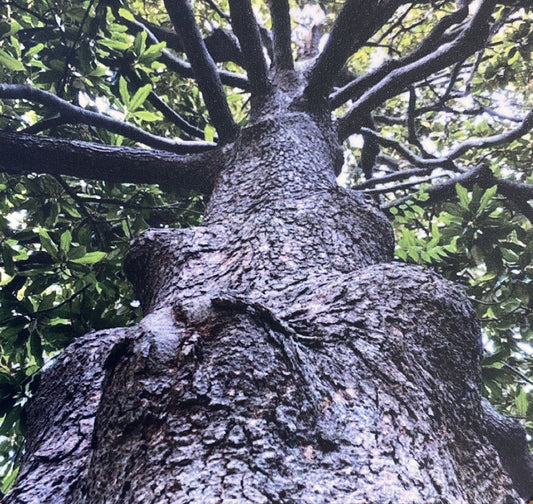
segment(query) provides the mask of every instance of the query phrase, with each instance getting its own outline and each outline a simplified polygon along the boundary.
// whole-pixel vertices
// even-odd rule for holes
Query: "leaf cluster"
[[[485,190],[476,185],[471,191],[458,184],[456,188],[457,201],[430,206],[420,206],[429,198],[426,193],[394,210],[394,226],[398,237],[396,255],[403,260],[432,267],[451,280],[461,284],[474,306],[482,325],[485,354],[483,366],[483,385],[486,396],[506,412],[523,420],[528,428],[533,428],[533,383],[529,377],[533,374],[532,352],[533,348],[533,226],[518,213],[509,210],[502,198],[497,196],[496,185]]]

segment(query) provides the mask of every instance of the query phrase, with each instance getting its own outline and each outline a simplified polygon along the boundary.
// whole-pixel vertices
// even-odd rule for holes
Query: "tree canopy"
[[[0,449],[5,492],[15,477],[24,438],[24,408],[47,361],[80,335],[93,329],[132,324],[140,319],[139,304],[121,269],[129,241],[149,227],[181,227],[198,225],[214,180],[200,159],[213,160],[247,123],[250,95],[270,92],[268,65],[273,64],[281,75],[295,67],[309,74],[304,100],[329,105],[345,148],[341,182],[377,200],[395,225],[397,259],[430,267],[463,286],[483,323],[485,349],[484,382],[486,397],[532,429],[533,313],[533,176],[532,163],[533,93],[533,11],[528,1],[358,1],[337,2],[214,0],[121,1],[117,0],[11,0],[0,2],[0,288],[0,417]],[[194,152],[200,161],[186,170],[176,169],[175,161]]]

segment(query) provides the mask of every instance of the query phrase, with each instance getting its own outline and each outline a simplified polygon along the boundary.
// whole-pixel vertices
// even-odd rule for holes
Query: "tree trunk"
[[[77,341],[43,373],[40,389],[29,410],[27,456],[18,481],[6,503],[341,503],[519,503],[519,493],[531,490],[528,472],[520,477],[497,449],[511,423],[499,417],[488,426],[480,395],[481,330],[464,294],[431,271],[393,262],[393,235],[390,225],[372,202],[335,184],[340,154],[331,123],[320,111],[310,111],[304,104],[292,105],[291,85],[288,90],[253,105],[253,122],[221,155],[226,168],[218,176],[203,224],[195,229],[149,230],[133,244],[127,267],[147,315],[137,327],[91,333]],[[523,430],[513,431],[524,464],[528,463]]]

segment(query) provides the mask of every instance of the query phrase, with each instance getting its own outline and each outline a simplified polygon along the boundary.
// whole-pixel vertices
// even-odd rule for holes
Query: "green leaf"
[[[17,478],[20,467],[16,467],[14,470],[5,477],[2,483],[2,488],[1,486],[2,493],[6,494],[9,490]]]
[[[25,71],[25,67],[22,62],[21,62],[0,48],[0,64],[6,68],[11,71]]]
[[[146,47],[146,42],[147,34],[144,30],[136,35],[134,42],[134,48],[135,54],[139,56],[145,51]]]
[[[31,333],[29,341],[30,347],[30,352],[38,366],[42,366],[44,364],[43,355],[43,349],[42,344],[41,337],[37,330],[35,330]]]
[[[515,399],[515,402],[517,410],[519,416],[524,417],[526,416],[529,404],[528,397],[527,399],[527,394],[524,389],[521,389],[520,392]]]
[[[133,113],[134,116],[144,121],[151,122],[153,122],[161,119],[160,115],[156,113],[144,110],[140,111],[137,111]]]
[[[455,186],[456,192],[459,198],[459,201],[462,208],[468,209],[470,201],[470,198],[467,189],[458,183]]]
[[[3,267],[5,271],[8,275],[13,276],[15,271],[13,257],[13,251],[9,245],[5,244],[2,248],[2,253]]]
[[[58,249],[56,245],[52,240],[50,236],[46,230],[42,228],[39,228],[39,234],[40,242],[43,248],[53,257],[57,257]]]
[[[215,136],[216,132],[215,128],[209,124],[207,124],[204,129],[204,137],[206,141],[211,142],[213,141]]]
[[[94,264],[99,262],[106,257],[107,253],[99,251],[94,252],[90,252],[79,258],[70,260],[74,263],[86,265],[89,264]]]
[[[0,435],[6,435],[10,431],[14,424],[20,420],[22,409],[20,406],[16,406],[8,412],[1,424],[0,429]]]
[[[119,8],[118,14],[128,21],[134,22],[135,20],[135,18],[133,14],[128,10],[124,8]]]
[[[100,44],[110,48],[111,49],[116,49],[120,51],[124,51],[128,49],[131,45],[132,44],[128,41],[124,40],[110,39],[106,39],[99,41],[99,45]]]
[[[24,55],[24,59],[28,60],[32,58],[40,52],[46,46],[42,43],[39,43],[29,49]]]
[[[496,184],[486,190],[480,200],[478,211],[478,215],[487,207],[489,203],[496,193],[498,188]]]
[[[147,84],[139,88],[131,100],[128,106],[128,111],[132,112],[139,108],[144,102],[152,90],[152,84]]]
[[[130,97],[126,80],[125,81],[124,77],[120,76],[119,81],[119,91],[122,102],[128,107],[130,102]]]
[[[65,253],[69,251],[72,240],[72,236],[71,231],[67,230],[62,233],[62,234],[60,238],[60,250]]]
[[[79,259],[79,258],[83,257],[86,253],[86,247],[84,246],[78,246],[70,248],[70,249],[67,256],[69,260]]]
[[[512,65],[514,62],[518,60],[520,56],[520,52],[519,52],[517,47],[513,46],[508,52],[507,57],[508,61],[507,62],[508,65]]]
[[[145,50],[139,57],[139,63],[147,65],[153,62],[161,56],[161,52],[166,46],[166,42],[162,42],[157,44],[152,45]]]

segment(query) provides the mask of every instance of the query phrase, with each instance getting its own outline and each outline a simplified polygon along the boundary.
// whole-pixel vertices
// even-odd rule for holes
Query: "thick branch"
[[[213,187],[215,177],[223,167],[223,157],[219,149],[197,154],[184,156],[164,151],[125,147],[115,147],[92,143],[16,133],[0,132],[0,170],[13,174],[46,173],[54,175],[66,175],[86,179],[94,179],[122,183],[146,183],[159,184],[168,189],[193,189],[209,194]]]
[[[221,140],[227,142],[235,138],[238,128],[233,119],[216,65],[208,52],[195,20],[193,11],[188,0],[165,0],[165,5],[173,24],[180,35],[184,45],[185,51],[193,69],[194,74],[215,128]]]
[[[334,84],[337,76],[350,56],[366,42],[383,24],[393,13],[401,2],[397,0],[390,0],[384,6],[382,2],[375,0],[347,0],[336,20],[325,47],[319,56],[309,75],[309,79],[305,94],[310,101],[316,99],[325,98]]]
[[[10,84],[0,84],[0,98],[9,99],[24,99],[32,102],[36,102],[53,108],[68,122],[78,124],[85,124],[96,127],[100,127],[151,147],[162,149],[177,153],[184,154],[203,151],[213,148],[215,144],[208,142],[178,142],[154,135],[132,125],[101,114],[87,110],[72,104],[48,92],[24,85]]]
[[[288,0],[269,0],[268,4],[271,12],[273,39],[274,61],[275,69],[286,70],[292,70],[294,66],[291,44],[291,35],[290,10]]]
[[[485,0],[481,5],[476,13],[459,34],[450,42],[444,44],[437,49],[415,61],[389,72],[382,80],[369,89],[356,101],[339,121],[339,137],[343,140],[360,128],[359,119],[386,100],[404,90],[407,86],[472,55],[485,44],[488,33],[488,23],[497,0]]]
[[[250,0],[230,0],[229,5],[233,30],[240,43],[244,61],[250,83],[252,94],[264,94],[268,89],[267,64],[264,56],[259,29],[251,5]]]
[[[440,20],[428,35],[412,52],[399,59],[389,60],[385,62],[375,70],[355,79],[331,95],[330,102],[332,109],[337,108],[350,99],[357,99],[368,89],[378,83],[392,71],[408,64],[416,61],[434,51],[440,45],[444,42],[443,38],[444,32],[454,24],[459,23],[465,19],[468,13],[468,9],[466,6]]]

